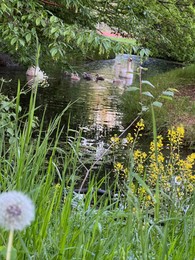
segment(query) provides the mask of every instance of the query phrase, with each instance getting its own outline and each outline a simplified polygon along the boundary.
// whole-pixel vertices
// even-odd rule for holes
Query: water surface
[[[114,133],[123,131],[122,119],[123,115],[120,111],[120,96],[122,95],[129,85],[133,84],[138,81],[138,77],[135,73],[132,79],[125,80],[123,83],[113,83],[113,79],[117,78],[119,68],[118,66],[125,68],[126,66],[128,55],[121,55],[111,60],[94,61],[82,64],[74,68],[80,75],[85,71],[90,73],[95,77],[96,73],[105,77],[105,81],[87,81],[81,78],[81,81],[74,81],[69,78],[71,77],[65,77],[61,68],[52,65],[42,68],[48,76],[49,87],[44,88],[40,87],[38,90],[37,99],[37,106],[41,106],[38,112],[38,116],[41,117],[45,107],[47,107],[45,118],[45,125],[65,108],[70,102],[74,102],[66,114],[62,119],[62,124],[66,126],[70,115],[70,127],[73,129],[79,129],[79,127],[85,127],[85,142],[99,146],[102,146],[102,142],[110,135]],[[4,83],[2,90],[3,93],[11,97],[16,95],[17,87],[17,83],[20,78],[21,86],[24,86],[27,82],[25,73],[27,68],[20,68],[14,67],[12,68],[0,68],[0,78],[2,77],[7,80],[12,80],[8,83]],[[144,73],[143,77],[145,78],[165,72],[176,68],[180,66],[179,64],[157,59],[153,59],[149,58],[142,66],[148,67],[148,71]],[[24,109],[28,107],[30,93],[21,97],[21,104]],[[135,72],[140,63],[138,56],[133,56],[133,69]]]

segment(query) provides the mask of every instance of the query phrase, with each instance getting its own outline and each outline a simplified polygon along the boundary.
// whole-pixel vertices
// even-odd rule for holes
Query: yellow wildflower
[[[137,130],[142,131],[140,130],[144,130],[145,125],[143,119],[140,119],[140,120],[136,125]]]
[[[114,168],[116,171],[120,171],[123,170],[123,165],[119,162],[118,162],[114,164]]]
[[[193,153],[187,156],[187,161],[193,164],[195,161],[195,153]]]
[[[185,130],[183,126],[181,124],[179,127],[178,125],[176,129],[178,137],[183,139],[184,138]]]
[[[127,143],[131,144],[132,142],[133,144],[134,139],[131,134],[132,133],[128,133],[127,138],[126,136]]]
[[[183,126],[181,125],[182,126],[172,127],[172,128],[168,130],[168,137],[170,144],[172,148],[176,148],[178,145],[182,144],[183,138],[184,138],[185,130]]]
[[[117,135],[116,133],[112,138],[111,136],[111,142],[116,143],[114,144],[118,144],[120,140],[120,139]]]

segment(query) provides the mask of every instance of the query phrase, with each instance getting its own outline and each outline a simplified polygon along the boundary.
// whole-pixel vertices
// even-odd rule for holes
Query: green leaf
[[[31,34],[29,33],[27,33],[25,37],[26,38],[26,42],[30,42],[31,38]]]
[[[18,38],[12,38],[11,43],[11,45],[14,45],[16,43],[17,39]]]
[[[130,87],[126,90],[129,91],[136,91],[140,89],[137,87]]]
[[[174,88],[169,88],[166,90],[174,92],[179,92],[179,90]]]
[[[169,96],[167,96],[161,95],[163,96],[159,96],[162,98],[168,100],[173,100],[173,98]]]
[[[152,92],[147,91],[146,92],[142,92],[143,95],[148,96],[154,98],[154,96],[150,93]]]
[[[50,22],[52,23],[56,21],[56,17],[52,15],[50,18]]]
[[[155,87],[152,83],[148,81],[142,80],[142,82],[141,80],[142,84],[146,84],[151,86],[151,87],[155,88]]]
[[[150,52],[150,50],[146,48],[145,48],[141,49],[141,50],[139,54],[142,59],[144,56],[149,56]]]
[[[174,92],[170,91],[164,91],[161,93],[165,96],[169,96],[173,97],[174,96]]]
[[[7,132],[12,136],[14,135],[14,132],[12,128],[7,128]]]
[[[2,3],[1,5],[1,9],[4,13],[8,7],[7,6],[5,3]]]
[[[23,46],[25,46],[25,41],[23,39],[19,39],[19,43]]]
[[[156,101],[152,103],[153,106],[160,107],[161,108],[163,104],[161,102],[157,101]]]
[[[41,19],[42,18],[38,17],[35,22],[37,26],[40,25]]]
[[[54,48],[51,49],[50,52],[53,58],[56,54],[57,54],[58,50],[55,46]]]
[[[51,34],[55,33],[58,29],[59,28],[53,27],[51,30]]]

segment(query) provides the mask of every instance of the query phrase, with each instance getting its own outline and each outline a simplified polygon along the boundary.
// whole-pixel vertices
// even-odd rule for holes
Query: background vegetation
[[[194,91],[195,65],[190,65],[183,68],[177,69],[155,76],[148,78],[149,82],[155,87],[153,88],[147,84],[143,84],[142,90],[147,94],[148,90],[152,95],[148,96],[142,95],[142,102],[146,107],[152,102],[156,101],[164,103],[161,109],[157,108],[155,110],[157,126],[158,131],[162,133],[166,132],[168,128],[174,125],[182,124],[186,128],[185,139],[185,144],[189,146],[194,147],[194,142],[195,138],[194,133],[195,122],[194,113],[195,112]],[[141,109],[139,88],[139,84],[134,84],[132,88],[138,88],[133,92],[131,87],[123,94],[121,102],[121,107],[123,114],[124,112],[123,123],[126,125],[133,120]],[[151,112],[150,110],[142,115],[145,120],[147,134],[152,131],[152,121]],[[164,98],[161,94],[170,88],[175,91],[166,94],[171,96]]]
[[[12,54],[19,61],[23,63],[29,63],[34,62],[34,58],[37,38],[42,46],[42,55],[54,60],[60,60],[65,63],[74,55],[82,56],[82,58],[93,57],[94,53],[104,54],[115,53],[129,53],[138,51],[143,49],[142,54],[144,54],[144,49],[150,48],[152,55],[182,61],[193,60],[195,49],[194,45],[195,37],[195,27],[194,23],[195,9],[193,0],[186,0],[178,1],[172,0],[168,1],[144,0],[129,1],[125,0],[119,1],[96,1],[80,0],[82,1],[58,0],[53,1],[47,0],[31,0],[27,2],[15,0],[2,0],[0,6],[0,31],[1,35],[0,44],[0,51]],[[121,35],[135,39],[137,43],[128,41],[124,43],[115,41],[109,38],[101,36],[96,29],[98,24],[103,22]]]

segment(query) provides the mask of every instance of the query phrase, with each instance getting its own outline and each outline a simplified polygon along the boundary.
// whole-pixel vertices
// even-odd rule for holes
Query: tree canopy
[[[141,54],[147,53],[147,49],[151,50],[151,55],[158,57],[163,57],[181,61],[191,60],[195,59],[194,55],[195,51],[195,5],[193,0],[133,0],[131,1],[125,0],[30,0],[26,1],[20,0],[1,0],[0,7],[0,31],[1,35],[0,44],[0,52],[6,52],[15,56],[20,62],[25,63],[32,62],[35,58],[37,39],[41,45],[41,51],[42,55],[65,62],[72,57],[81,56],[85,58],[94,53],[98,52],[102,54],[114,52],[115,53],[128,53],[141,51]],[[97,29],[97,24],[102,22],[107,24],[112,30],[135,40],[121,42],[101,35]]]

